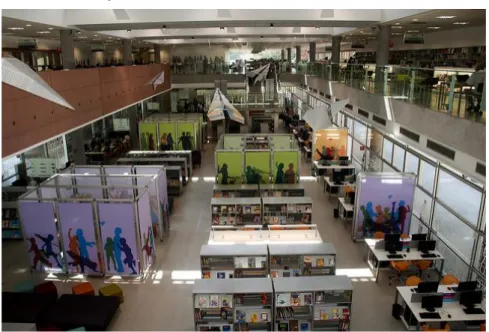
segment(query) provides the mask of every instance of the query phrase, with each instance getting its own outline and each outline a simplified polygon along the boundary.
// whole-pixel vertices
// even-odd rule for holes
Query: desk
[[[444,257],[436,250],[432,252],[438,256],[430,258],[421,257],[421,253],[417,249],[411,248],[409,253],[404,250],[398,253],[404,256],[401,258],[387,258],[388,252],[383,249],[376,249],[375,246],[376,242],[381,241],[374,239],[365,239],[365,254],[364,259],[372,270],[375,270],[375,281],[378,282],[378,279],[381,262],[402,261],[430,260],[441,260],[441,265],[439,275],[441,277],[443,269],[444,263]],[[370,259],[371,256],[375,257],[377,261],[377,267]]]
[[[319,173],[322,170],[343,169],[355,169],[355,166],[351,164],[347,165],[320,165],[318,161],[313,161],[312,166],[314,173],[314,175],[323,175]]]
[[[338,209],[340,218],[344,220],[353,219],[354,213],[354,205],[345,202],[345,198],[343,197],[339,197],[338,200]],[[344,223],[345,229],[346,227],[346,223]]]
[[[324,193],[328,192],[328,199],[330,199],[332,194],[338,194],[339,196],[339,191],[343,188],[348,186],[354,188],[356,184],[355,183],[345,182],[347,181],[340,183],[342,184],[337,184],[330,180],[329,176],[324,176],[323,178],[324,182],[323,191]],[[337,188],[338,191],[335,193],[333,192],[333,188]]]
[[[440,315],[441,319],[431,318],[422,319],[419,314],[427,311],[421,307],[421,302],[412,302],[411,299],[412,294],[415,294],[410,290],[414,287],[404,286],[396,287],[395,305],[398,301],[399,297],[403,300],[401,305],[404,309],[408,306],[410,314],[417,320],[416,325],[410,325],[402,313],[400,318],[408,330],[419,330],[422,324],[426,323],[457,322],[482,321],[486,319],[486,314],[479,314],[469,315],[465,313],[457,300],[447,301],[443,301],[443,308],[437,308],[436,312]],[[456,292],[449,290],[447,285],[439,285],[438,290],[439,293],[448,294],[453,294]],[[476,307],[481,307],[481,305],[477,305]],[[449,319],[448,315],[452,315]],[[413,319],[409,319],[410,323]]]

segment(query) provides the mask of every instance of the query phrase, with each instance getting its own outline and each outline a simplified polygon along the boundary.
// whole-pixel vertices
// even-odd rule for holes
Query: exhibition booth
[[[342,157],[347,157],[348,133],[348,128],[330,128],[326,129],[315,130],[313,136],[312,148],[313,154],[313,160],[319,162],[319,164],[325,164],[326,162],[333,163],[338,163]]]
[[[161,210],[165,203],[164,194],[164,167],[137,168],[107,167],[71,167],[66,172],[53,176],[38,187],[27,192],[19,198],[19,211],[22,228],[28,251],[29,263],[32,270],[56,273],[96,275],[141,276],[150,268],[155,258],[155,250],[153,224],[158,224],[162,230],[164,215]]]
[[[299,182],[300,164],[300,151],[292,135],[286,134],[274,134],[270,135],[256,134],[224,134],[218,141],[215,153],[216,173],[216,183],[224,185],[245,183],[246,184],[295,184]]]

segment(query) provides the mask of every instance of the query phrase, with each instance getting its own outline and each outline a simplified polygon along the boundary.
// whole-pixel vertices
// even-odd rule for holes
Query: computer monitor
[[[482,301],[482,295],[483,297],[482,291],[478,290],[480,291],[471,291],[461,292],[460,295],[460,299],[459,303],[464,306],[468,308],[474,307],[476,304],[480,304]]]
[[[350,200],[350,204],[352,204],[353,205],[355,201],[355,194],[356,196],[355,192],[351,192],[347,194],[349,195],[348,196]]]
[[[434,295],[424,296],[422,299],[421,303],[421,307],[425,309],[430,312],[434,312],[436,307],[437,308],[441,308],[443,305],[443,294],[439,295]]]
[[[426,281],[418,284],[416,291],[418,293],[436,293],[438,290],[439,282],[433,281]]]
[[[339,156],[339,160],[342,161],[348,161],[349,159],[349,157],[347,156]]]
[[[427,239],[427,234],[417,233],[419,234],[412,234],[411,236],[411,240],[414,241],[426,241]]]
[[[390,253],[395,253],[398,251],[402,251],[403,246],[401,242],[399,240],[397,241],[386,241],[385,244],[385,251],[387,251]]]
[[[334,183],[343,183],[344,181],[345,175],[343,171],[341,170],[334,169],[333,172],[332,178]]]
[[[399,241],[400,239],[400,234],[385,234],[384,239],[384,241],[388,242],[395,241]]]
[[[348,163],[349,158],[346,156],[341,156],[340,155],[339,160],[340,165],[348,165],[349,161]]]
[[[470,291],[474,291],[477,289],[478,283],[477,281],[467,281],[465,282],[460,282],[456,288],[455,289],[456,291],[461,292]]]
[[[428,241],[419,241],[418,244],[418,251],[424,252],[425,253],[429,253],[427,252],[431,251],[435,250],[436,246],[436,241],[430,240]]]

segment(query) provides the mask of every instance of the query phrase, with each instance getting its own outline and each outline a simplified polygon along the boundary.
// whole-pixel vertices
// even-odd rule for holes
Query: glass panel
[[[431,238],[436,241],[436,248],[444,257],[444,267],[442,273],[444,275],[448,274],[452,274],[460,280],[467,280],[468,277],[469,265],[462,260],[448,247],[444,243],[438,239],[436,235],[432,234]],[[441,261],[437,260],[435,264],[439,271],[441,265]]]
[[[353,159],[352,162],[352,163],[354,166],[357,174],[358,173],[360,172],[363,171],[362,168],[361,163],[355,159]]]
[[[418,174],[418,170],[419,158],[416,156],[408,152],[407,152],[406,156],[405,167],[404,172],[409,173],[413,173],[417,175]]]
[[[484,274],[486,273],[486,265],[485,260],[486,256],[485,247],[485,235],[480,235],[479,238],[475,255],[474,266],[476,269]]]
[[[482,308],[486,307],[485,306],[486,296],[485,298],[486,282],[486,276],[485,278],[486,273],[484,272],[483,274],[477,273],[476,269],[475,271],[474,269],[471,277],[471,281],[476,281],[478,282],[478,286],[477,288],[483,291],[484,295],[482,303]]]
[[[362,151],[361,148],[364,145],[362,145],[355,140],[353,140],[353,158],[357,159],[357,161],[362,162],[364,157],[364,154],[365,150]]]
[[[413,213],[412,216],[410,226],[410,234],[416,234],[421,233],[425,234],[428,233],[428,229]]]
[[[384,139],[383,146],[383,151],[382,155],[383,159],[389,162],[390,163],[392,163],[393,145],[393,144],[390,140],[386,139]]]
[[[428,163],[422,160],[421,159],[420,168],[420,173],[418,179],[418,184],[425,189],[430,193],[433,193],[434,180],[435,174],[435,167]]]
[[[349,135],[348,134],[347,143],[347,155],[350,159],[351,158],[352,144],[352,140],[353,140],[351,136]]]
[[[367,126],[363,124],[358,121],[355,121],[354,126],[354,137],[364,145],[366,144],[367,132]]]
[[[435,206],[433,220],[433,229],[437,232],[438,236],[443,237],[443,238],[466,262],[470,261],[472,250],[476,236],[476,233],[468,226],[438,203],[435,203]]]
[[[383,167],[382,172],[398,172],[388,164],[385,162],[383,162]]]
[[[382,172],[382,162],[381,158],[371,151],[367,149],[366,155],[367,159],[366,163],[366,167],[368,172]]]
[[[382,143],[383,137],[381,133],[374,129],[370,129],[368,142],[368,146],[375,152],[379,155],[381,155],[382,147]]]
[[[480,191],[463,182],[459,179],[444,171],[440,170],[438,179],[437,198],[448,206],[455,212],[476,227],[478,218],[482,195]]]
[[[396,144],[394,144],[394,148],[393,165],[395,167],[401,172],[403,171],[404,163],[404,157],[405,149],[402,147]]]
[[[349,133],[352,134],[353,132],[353,119],[351,117],[347,117],[346,125],[349,130]]]
[[[414,214],[420,218],[423,222],[428,223],[429,223],[429,220],[432,202],[432,197],[428,195],[416,186],[415,191],[413,206],[413,214]]]

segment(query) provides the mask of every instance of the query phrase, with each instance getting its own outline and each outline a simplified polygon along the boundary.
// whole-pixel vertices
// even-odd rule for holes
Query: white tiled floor
[[[202,168],[194,171],[195,182],[190,182],[185,188],[184,194],[175,201],[173,213],[171,217],[171,233],[164,243],[158,244],[156,249],[157,257],[155,267],[151,275],[142,281],[119,280],[124,291],[125,302],[121,305],[121,311],[112,324],[113,330],[193,330],[193,316],[191,296],[192,282],[196,275],[200,275],[199,253],[201,245],[208,240],[210,228],[210,204],[213,183],[204,181],[204,177],[214,177],[214,145],[205,145]],[[394,300],[395,290],[394,286],[388,286],[386,275],[382,273],[378,284],[372,281],[367,264],[363,261],[364,245],[351,242],[349,231],[345,229],[341,221],[333,218],[333,198],[330,203],[323,191],[322,184],[315,181],[305,181],[306,195],[311,196],[313,200],[313,223],[317,224],[324,242],[333,242],[338,252],[337,267],[339,272],[347,272],[354,277],[354,284],[351,330],[403,330],[403,324],[391,317],[391,306]],[[26,270],[27,262],[25,245],[21,242],[5,242],[2,246],[2,290],[11,290],[15,282],[32,277],[35,281],[42,281],[46,275],[30,275]],[[55,281],[60,293],[70,293],[74,279],[59,278]],[[113,282],[103,278],[89,278],[96,288],[107,282]],[[302,175],[310,175],[309,166],[304,164],[301,168]]]

